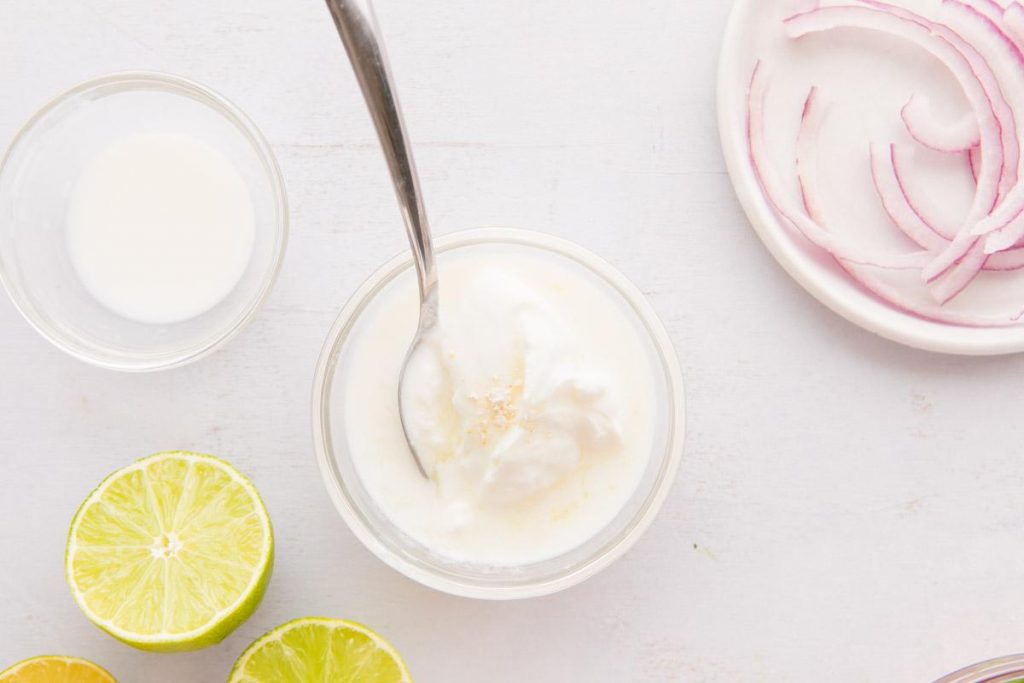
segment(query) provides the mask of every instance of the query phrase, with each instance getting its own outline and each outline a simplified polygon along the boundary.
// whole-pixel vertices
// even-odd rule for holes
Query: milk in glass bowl
[[[81,84],[47,104],[21,129],[0,165],[0,278],[19,311],[45,338],[74,357],[98,366],[125,371],[159,370],[191,362],[222,346],[250,321],[272,287],[284,253],[288,229],[288,210],[283,180],[271,149],[252,122],[230,102],[200,85],[175,76],[142,72],[109,75]]]

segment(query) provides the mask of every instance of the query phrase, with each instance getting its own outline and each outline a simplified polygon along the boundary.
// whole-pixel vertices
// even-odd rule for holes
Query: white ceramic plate
[[[841,316],[874,333],[909,346],[938,352],[968,355],[995,355],[1024,351],[1024,325],[977,328],[934,323],[903,312],[878,299],[851,279],[829,256],[781,223],[760,192],[751,166],[746,135],[747,94],[752,68],[759,58],[773,73],[766,112],[769,153],[799,196],[794,171],[795,143],[801,109],[809,88],[815,84],[830,106],[819,149],[820,181],[830,230],[854,233],[874,247],[892,252],[915,249],[888,222],[872,186],[867,145],[878,142],[915,146],[913,191],[922,193],[937,221],[955,224],[963,217],[974,190],[964,155],[943,155],[919,148],[906,134],[899,117],[899,109],[914,92],[925,92],[934,103],[936,114],[954,120],[968,110],[953,78],[939,62],[916,47],[885,35],[849,29],[792,40],[783,34],[782,19],[809,7],[808,0],[736,0],[724,40],[719,72],[718,115],[725,158],[737,195],[758,235],[785,270],[811,294]],[[1024,273],[985,273],[951,304],[952,310],[971,314],[1012,316],[1024,308]],[[917,10],[930,11],[939,0],[894,0]]]

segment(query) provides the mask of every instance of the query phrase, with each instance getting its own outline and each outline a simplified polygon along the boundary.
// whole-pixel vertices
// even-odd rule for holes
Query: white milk
[[[67,242],[71,262],[87,290],[106,307],[123,316],[143,323],[160,324],[179,322],[206,312],[226,297],[244,273],[252,252],[255,226],[254,206],[246,183],[230,160],[213,147],[183,135],[160,133],[131,134],[102,150],[83,170],[73,189],[67,217]]]
[[[455,560],[484,565],[520,565],[551,558],[578,547],[603,529],[627,503],[646,469],[655,439],[655,382],[641,330],[628,310],[586,272],[538,250],[469,247],[441,258],[441,325],[438,333],[413,359],[403,398],[411,436],[432,478],[428,482],[418,471],[405,443],[398,413],[398,376],[417,321],[416,285],[408,278],[372,304],[354,344],[344,407],[346,436],[359,477],[383,513],[401,530],[435,552]]]

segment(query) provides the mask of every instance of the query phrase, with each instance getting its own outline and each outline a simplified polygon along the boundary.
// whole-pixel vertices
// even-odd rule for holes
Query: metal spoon
[[[420,305],[418,329],[404,361],[399,380],[399,411],[405,437],[417,466],[425,478],[429,476],[409,437],[401,396],[409,361],[424,339],[438,323],[438,282],[428,221],[422,199],[418,177],[382,41],[370,0],[326,0],[358,80],[379,137],[390,171],[414,257],[420,293]]]

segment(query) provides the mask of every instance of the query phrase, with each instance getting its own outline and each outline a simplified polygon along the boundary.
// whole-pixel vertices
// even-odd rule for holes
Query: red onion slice
[[[980,164],[980,157],[981,153],[980,148],[973,148],[967,154],[968,162],[974,183],[977,183]]]
[[[931,321],[961,326],[982,328],[1007,327],[1018,324],[1022,315],[1006,316],[985,316],[951,311],[926,299],[920,302],[905,293],[921,286],[920,280],[909,277],[911,271],[885,271],[884,278],[871,270],[870,266],[840,262],[847,274],[859,284],[896,309]],[[893,281],[903,281],[897,284]]]
[[[873,6],[885,9],[922,25],[946,39],[964,56],[985,92],[998,125],[1001,159],[1001,171],[994,198],[979,183],[974,203],[959,231],[950,244],[921,272],[926,281],[935,282],[934,295],[936,300],[944,303],[961,292],[977,274],[984,264],[982,247],[971,233],[970,228],[988,214],[1003,196],[1012,191],[1017,179],[1017,164],[1021,160],[1014,113],[1002,92],[997,78],[985,56],[959,32],[943,24],[938,24],[906,10],[875,0],[861,0]],[[990,31],[982,15],[956,0],[944,0],[943,8],[955,20],[959,31]],[[1001,57],[1017,66],[1016,56],[999,53],[996,57]],[[986,140],[981,147],[987,152],[996,148]],[[980,173],[987,155],[982,152]],[[986,42],[991,42],[992,35],[985,35]]]
[[[988,56],[984,55],[960,33],[945,25],[932,22],[907,10],[876,0],[861,0],[871,6],[886,10],[926,27],[945,38],[965,56],[986,92],[1000,127],[1001,152],[1004,156],[994,204],[985,210],[988,195],[981,192],[980,183],[975,203],[957,236],[922,273],[928,282],[937,282],[934,291],[936,300],[946,302],[961,292],[984,265],[983,248],[968,228],[983,218],[1001,198],[1012,191],[1018,179],[1017,166],[1021,158],[1014,111],[1004,96],[996,76],[987,60],[992,57],[1001,68],[1010,73],[1019,73],[1022,57],[1011,40],[994,24],[981,13],[957,0],[943,0],[943,9],[956,24],[958,30],[973,33],[979,44],[990,46]]]
[[[997,184],[994,193],[990,188],[976,200],[973,211],[982,215],[990,212],[997,198],[1012,187],[1016,178],[1016,164],[1020,158],[1015,119],[1012,111],[1002,92],[997,78],[985,56],[956,30],[951,27],[882,0],[858,0],[878,11],[919,27],[914,33],[909,33],[893,24],[887,33],[914,42],[940,60],[956,79],[978,120],[980,145],[998,154],[998,158],[990,160]],[[935,52],[922,38],[921,28],[938,39],[941,50]]]
[[[1018,41],[1010,33],[999,17],[993,18],[990,6],[977,0],[968,3],[963,0],[943,0],[943,8],[951,22],[955,22],[967,39],[985,50],[986,55],[998,77],[1007,100],[1018,119],[1024,116],[1024,54]],[[1007,194],[997,208],[979,222],[971,231],[973,235],[988,235],[984,247],[985,253],[993,253],[1013,247],[1024,235],[1024,218],[1017,218],[1024,209],[1024,185],[1017,183],[1013,190]]]
[[[1002,100],[1009,108],[1010,118],[1000,119],[1006,134],[1012,134],[1008,141],[1013,145],[1006,148],[1006,165],[1016,181],[1024,170],[1024,158],[1021,154],[1021,142],[1019,132],[1024,115],[1024,53],[1019,45],[1004,29],[997,17],[990,16],[993,11],[990,4],[981,0],[943,0],[942,9],[947,24],[952,27],[976,49],[989,66],[996,79]],[[993,98],[997,103],[1000,98]]]
[[[975,9],[958,0],[943,0],[943,10],[956,30],[946,25],[932,22],[908,11],[877,0],[861,0],[867,4],[891,11],[896,15],[918,23],[945,38],[965,56],[986,92],[1000,127],[1000,136],[1004,158],[994,205],[1000,198],[1011,192],[1017,183],[1020,152],[1014,110],[1003,94],[997,77],[988,60],[992,60],[1005,73],[1018,74],[1024,60],[1016,46],[996,25]],[[932,291],[937,302],[946,303],[963,291],[986,264],[984,247],[968,228],[988,213],[978,201],[982,196],[979,185],[979,191],[967,219],[955,238],[922,273],[926,280],[934,283]],[[963,33],[974,38],[978,44],[986,46],[987,54],[983,54]]]
[[[986,235],[984,242],[984,248],[987,253],[996,253],[1012,247],[1024,236],[1024,202],[1014,202],[1007,210],[1017,209],[1005,222],[1001,227]],[[984,235],[981,224],[977,229],[978,233]]]
[[[897,145],[882,145],[875,143],[870,146],[870,155],[873,181],[884,209],[896,227],[922,248],[934,251],[944,248],[951,239],[926,218],[909,193],[903,180],[906,162],[901,156]],[[990,256],[984,266],[984,270],[1009,271],[1024,268],[1024,247],[1016,248]]]
[[[1021,49],[1024,33],[1014,30],[1015,25],[1019,28],[1024,22],[1024,8],[1014,2],[1002,15],[1002,21],[989,17],[985,19],[986,27],[992,39],[984,43],[1004,50],[1012,59],[1002,73],[1004,80],[1009,81],[1003,87],[1019,117],[1024,115],[1024,54]],[[985,252],[994,253],[1013,247],[1024,237],[1024,220],[1021,216],[1024,209],[1024,187],[1018,185],[990,215],[981,221],[971,232],[976,235],[988,235],[985,242]],[[979,42],[986,36],[975,35]],[[979,9],[981,13],[989,14],[985,9]]]
[[[988,257],[980,240],[976,239],[964,257],[955,263],[953,267],[947,270],[941,278],[931,281],[934,283],[931,289],[933,297],[941,304],[946,304],[961,293],[978,275],[984,267]]]
[[[895,226],[920,247],[932,251],[940,251],[949,245],[949,240],[928,224],[912,204],[896,170],[895,145],[881,145],[876,143],[870,146],[870,155],[872,178],[883,207]]]
[[[852,262],[839,256],[833,255],[837,264],[857,283],[869,292],[896,309],[921,318],[941,323],[980,328],[1010,326],[1017,322],[1016,318],[980,316],[949,311],[931,300],[920,279],[912,269],[882,269],[868,264]],[[822,226],[826,225],[817,185],[818,169],[817,153],[818,147],[817,140],[823,112],[816,88],[812,90],[804,106],[797,146],[797,167],[799,185],[811,220]],[[916,300],[910,293],[917,290],[921,296]],[[891,282],[903,278],[903,283],[897,286]],[[754,118],[760,117],[760,111]]]
[[[961,153],[980,146],[980,133],[976,116],[969,116],[950,124],[942,124],[937,121],[925,96],[914,94],[901,110],[901,116],[908,132],[915,141],[928,148],[945,153]]]
[[[905,268],[918,269],[928,262],[930,255],[923,251],[900,255],[873,254],[865,251],[848,239],[831,233],[816,222],[789,196],[779,174],[771,162],[764,136],[764,104],[769,80],[760,61],[753,72],[748,95],[748,142],[753,171],[766,199],[780,217],[812,243],[836,257],[850,262],[884,268]],[[804,113],[805,126],[813,110],[813,96]]]
[[[943,218],[935,218],[935,208],[926,208],[926,205],[915,199],[915,186],[919,195],[921,186],[920,182],[915,183],[912,179],[914,167],[914,153],[910,145],[894,145],[891,156],[893,170],[908,204],[918,214],[931,230],[940,235],[948,242],[955,237],[957,228],[953,225],[943,225]],[[954,218],[952,222],[958,222],[959,218]]]
[[[1004,12],[1004,8],[1000,3],[995,0],[965,0],[965,4],[969,5],[993,21],[997,22],[1001,20]]]
[[[1024,45],[1024,7],[1018,2],[1012,2],[1006,8],[1003,14],[1003,24],[1006,28],[1009,35],[1016,41],[1018,45]]]
[[[904,39],[921,47],[941,61],[958,81],[979,120],[982,153],[976,196],[967,220],[955,239],[921,274],[927,279],[934,279],[964,258],[978,240],[969,234],[972,226],[992,209],[1006,180],[1003,149],[1003,128],[988,90],[993,87],[998,93],[998,84],[982,58],[955,32],[907,10],[873,0],[861,0],[871,7],[847,6],[824,7],[790,17],[784,22],[789,36],[795,38],[812,33],[842,28],[860,28],[882,32]]]
[[[796,158],[797,178],[804,207],[809,217],[820,224],[819,217],[823,215],[823,208],[817,203],[820,194],[813,185],[820,176],[817,164],[817,156],[813,148],[817,144],[818,136],[824,120],[826,109],[822,104],[817,87],[812,87],[803,106],[796,146]]]
[[[929,320],[968,326],[1003,326],[1018,323],[1024,313],[1014,316],[973,315],[949,310],[945,305],[969,286],[983,269],[997,271],[1024,270],[1024,157],[1020,135],[1024,125],[1024,5],[1014,1],[1005,11],[995,0],[940,0],[936,20],[881,0],[847,0],[860,4],[817,7],[784,20],[785,31],[792,38],[842,28],[859,28],[888,34],[916,45],[940,61],[960,85],[974,118],[945,125],[936,120],[926,98],[918,93],[899,112],[910,135],[921,145],[941,152],[964,153],[976,182],[971,208],[957,230],[942,231],[922,213],[909,194],[895,145],[871,145],[870,166],[876,191],[891,222],[922,251],[893,255],[865,248],[850,236],[832,231],[826,221],[817,180],[817,142],[825,111],[817,88],[811,90],[805,102],[796,143],[796,172],[802,204],[771,161],[764,133],[764,110],[768,81],[760,61],[753,71],[748,96],[747,135],[753,172],[765,198],[783,223],[829,254],[860,285],[894,307]]]
[[[990,255],[986,261],[985,270],[998,271],[1014,271],[1024,268],[1024,247],[1017,247],[995,254]]]
[[[999,196],[1008,202],[1013,194],[1020,192],[1018,166],[1021,160],[1017,120],[1024,112],[1024,58],[1018,46],[986,12],[961,0],[942,0],[943,17],[970,46],[980,58],[971,60],[977,72],[982,73],[981,64],[983,60],[996,80],[995,88],[989,83],[987,73],[982,75],[981,80],[995,106],[996,113],[1002,127],[1003,151],[1005,155],[1002,178],[999,189]],[[979,244],[973,230],[961,233],[936,261],[924,270],[925,277],[936,282],[932,292],[939,302],[944,303],[961,293],[985,266],[987,253],[995,251],[990,244]],[[1024,232],[1024,221],[1020,233],[1015,237],[1012,232],[996,239],[1009,239],[999,250],[1012,247]],[[1009,111],[1009,117],[1003,111],[1003,104]],[[941,282],[936,278],[942,274]],[[970,51],[965,53],[970,59]]]

